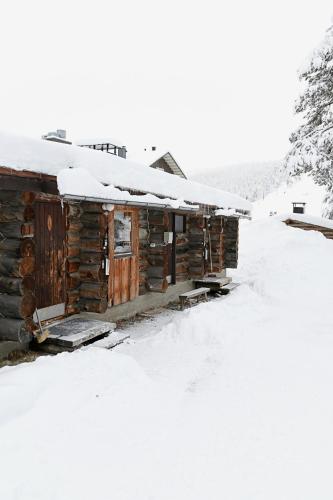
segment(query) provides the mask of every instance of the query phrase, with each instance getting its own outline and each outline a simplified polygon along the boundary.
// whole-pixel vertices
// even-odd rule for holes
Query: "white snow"
[[[108,207],[109,203],[113,202],[126,204],[128,202],[139,205],[144,204],[148,204],[157,205],[163,207],[168,207],[194,210],[199,209],[199,205],[190,205],[180,199],[160,198],[152,194],[138,195],[134,195],[125,190],[119,189],[111,185],[106,186],[99,182],[95,178],[88,170],[81,168],[71,168],[61,170],[57,177],[57,182],[59,191],[63,196],[72,198],[76,196],[79,197],[85,197],[110,202],[106,204],[106,209],[112,210],[113,206]]]
[[[333,450],[333,374],[332,293],[333,271],[332,260],[333,242],[324,238],[320,233],[296,230],[270,217],[261,222],[241,222],[240,265],[233,278],[243,284],[230,295],[182,312],[169,312],[156,320],[148,320],[129,329],[133,340],[112,351],[101,348],[88,347],[76,353],[40,358],[34,363],[0,370],[0,460],[1,498],[8,500],[134,500],[296,500],[331,500],[333,496],[332,472]]]
[[[251,204],[247,201],[238,196],[157,170],[124,159],[117,156],[94,150],[71,145],[66,145],[43,140],[36,140],[28,138],[17,137],[2,133],[0,133],[0,166],[8,167],[19,170],[28,170],[58,176],[65,169],[81,169],[75,176],[75,183],[66,181],[69,177],[60,181],[60,193],[64,195],[74,194],[73,190],[80,190],[81,195],[87,197],[94,197],[97,189],[96,183],[87,183],[88,175],[94,178],[98,183],[160,196],[197,204],[205,204],[215,206],[219,208],[233,208],[247,211],[251,209]],[[87,174],[81,183],[82,170],[86,170]]]
[[[256,201],[253,206],[252,214],[254,218],[268,217],[271,213],[279,215],[292,212],[292,202],[302,202],[306,203],[305,211],[308,215],[321,217],[323,206],[323,202],[325,194],[325,188],[316,184],[310,176],[305,174],[299,177],[293,177],[287,182],[283,182],[277,189],[270,193],[262,199]]]

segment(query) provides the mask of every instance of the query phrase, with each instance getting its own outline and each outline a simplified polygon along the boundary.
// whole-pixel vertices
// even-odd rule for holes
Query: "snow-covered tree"
[[[300,72],[299,78],[304,84],[304,89],[296,104],[295,110],[301,117],[302,124],[291,136],[292,147],[287,156],[286,163],[292,174],[308,173],[312,175],[316,183],[326,186],[327,194],[325,201],[324,215],[333,219],[333,25],[327,30],[324,40],[315,50]]]

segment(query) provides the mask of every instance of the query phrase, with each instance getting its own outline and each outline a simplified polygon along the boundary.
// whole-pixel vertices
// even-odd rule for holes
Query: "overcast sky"
[[[1,50],[0,95],[1,102],[0,129],[34,137],[57,128],[66,128],[72,140],[93,136],[109,136],[117,138],[133,153],[151,145],[169,148],[188,173],[231,163],[277,159],[283,157],[288,148],[288,137],[295,124],[293,116],[293,103],[299,91],[297,71],[303,60],[322,37],[331,20],[333,9],[332,2],[325,0],[252,0],[230,1],[118,0],[70,1],[8,0],[1,3],[0,46]]]

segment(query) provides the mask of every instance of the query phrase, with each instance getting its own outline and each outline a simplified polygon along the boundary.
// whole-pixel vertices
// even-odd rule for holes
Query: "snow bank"
[[[228,297],[215,300],[183,312],[170,312],[156,320],[137,323],[130,330],[132,341],[112,351],[90,346],[76,353],[40,359],[33,364],[0,370],[0,468],[2,497],[7,500],[92,500],[148,500],[221,500],[296,500],[330,500],[333,496],[331,469],[333,458],[333,401],[331,396],[333,376],[333,317],[331,288],[333,280],[332,252],[333,242],[314,232],[296,231],[277,220],[270,218],[259,222],[241,221],[240,266],[233,276],[243,284]]]
[[[16,137],[2,133],[0,133],[0,166],[8,167],[19,170],[28,170],[58,176],[62,170],[70,168],[74,169],[79,168],[85,170],[99,183],[129,190],[136,190],[141,192],[193,203],[212,205],[221,208],[233,208],[243,210],[251,210],[251,204],[238,196],[188,180],[126,160],[117,156],[94,150],[70,145],[65,145],[48,141]],[[96,184],[90,189],[89,183],[83,182],[81,195],[86,197],[93,196],[97,188]],[[74,194],[70,191],[77,189],[75,185],[62,184],[62,189],[66,188],[66,192],[59,191],[63,194]]]

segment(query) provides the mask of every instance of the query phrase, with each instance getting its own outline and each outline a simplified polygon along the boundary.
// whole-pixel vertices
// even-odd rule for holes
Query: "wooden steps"
[[[101,338],[114,331],[116,327],[115,323],[106,322],[98,320],[76,317],[71,319],[61,321],[47,326],[47,330],[49,330],[49,335],[45,342],[40,345],[40,349],[52,353],[64,351],[71,351],[76,349],[91,342],[95,339]]]
[[[228,277],[208,276],[206,277],[205,277],[193,280],[196,286],[201,287],[207,287],[212,291],[218,291],[223,287],[230,284],[232,280],[232,278]]]
[[[229,293],[240,285],[240,283],[239,283],[232,282],[222,287],[218,292],[219,293],[222,295],[226,295],[229,294]]]
[[[210,290],[210,288],[205,287],[201,287],[184,293],[179,296],[180,302],[180,310],[184,310],[186,303],[187,303],[191,304],[191,300],[193,299],[197,299],[197,303],[202,297],[206,302],[208,300],[207,295]]]

